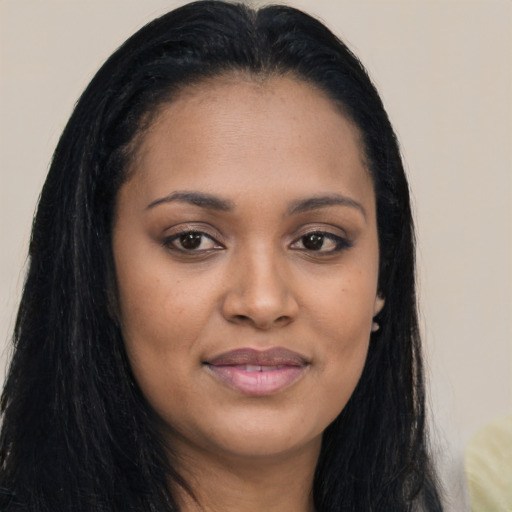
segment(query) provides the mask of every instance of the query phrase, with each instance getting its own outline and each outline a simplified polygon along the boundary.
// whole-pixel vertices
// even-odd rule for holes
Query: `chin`
[[[259,404],[257,408],[245,407],[236,411],[218,411],[209,417],[208,424],[198,428],[198,423],[178,426],[178,431],[170,432],[169,441],[179,452],[182,441],[189,447],[193,444],[200,452],[214,454],[217,458],[257,460],[264,458],[284,458],[302,453],[307,457],[317,458],[320,450],[322,435],[324,430],[337,414],[314,419],[301,409],[287,410],[282,407],[267,408]]]

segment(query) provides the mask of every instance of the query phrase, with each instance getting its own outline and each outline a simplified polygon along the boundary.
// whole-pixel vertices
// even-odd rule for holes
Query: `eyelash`
[[[215,250],[224,249],[224,246],[221,244],[214,238],[208,234],[202,231],[193,229],[185,229],[168,237],[163,240],[163,246],[169,249],[183,253],[192,255],[192,253],[201,254]],[[186,237],[188,235],[191,242],[193,237],[201,237],[200,244],[203,243],[204,238],[210,240],[215,246],[208,249],[186,248],[182,244],[181,248],[174,243],[178,240],[178,244],[181,238],[183,243],[183,237]]]
[[[335,244],[333,249],[325,251],[319,250],[309,249],[305,247],[301,249],[294,249],[304,252],[324,255],[328,256],[342,251],[349,248],[353,245],[349,240],[345,238],[327,231],[317,230],[313,230],[302,235],[291,244],[292,247],[300,241],[304,244],[304,240],[308,237],[318,237],[322,239],[322,247],[324,244],[325,240],[331,241]]]
[[[225,248],[223,245],[210,235],[200,230],[189,229],[185,229],[164,239],[162,245],[168,249],[189,255],[203,255],[212,251],[220,250]],[[305,233],[293,241],[290,247],[295,250],[312,254],[322,255],[326,256],[341,252],[353,246],[352,242],[345,238],[326,231],[316,230]],[[215,246],[206,249],[188,248],[183,247],[184,237],[188,236],[191,242],[200,237],[199,246],[202,244],[205,238],[212,242]],[[307,237],[316,237],[321,238],[321,247],[317,250],[305,247],[301,248],[295,247],[300,241],[304,242]],[[326,240],[335,243],[334,248],[326,251],[321,249]],[[181,247],[175,244],[180,242]],[[314,239],[311,240],[315,243]]]

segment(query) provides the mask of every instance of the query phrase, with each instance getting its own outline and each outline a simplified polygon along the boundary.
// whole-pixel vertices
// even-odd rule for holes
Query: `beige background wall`
[[[465,510],[461,479],[463,445],[478,428],[495,417],[512,413],[512,217],[511,213],[512,133],[512,3],[507,0],[373,1],[296,0],[291,3],[319,16],[352,47],[366,65],[379,88],[400,138],[413,189],[418,231],[422,312],[432,387],[431,399],[436,428],[434,438],[453,510]],[[10,352],[6,347],[23,278],[23,270],[32,214],[53,148],[76,99],[100,64],[128,35],[155,16],[182,2],[157,0],[0,0],[0,355],[0,381]]]

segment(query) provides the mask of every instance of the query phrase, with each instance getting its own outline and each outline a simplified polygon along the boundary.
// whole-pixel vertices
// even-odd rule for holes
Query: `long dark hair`
[[[387,301],[379,316],[380,330],[372,335],[364,371],[349,403],[325,432],[314,481],[314,500],[318,512],[371,511],[441,510],[426,443],[423,374],[415,295],[414,235],[407,184],[396,139],[381,100],[362,65],[349,49],[318,21],[291,7],[272,6],[254,10],[243,5],[203,0],[186,5],[151,22],[124,43],[102,66],[80,99],[60,139],[38,204],[29,251],[29,268],[14,334],[14,353],[1,401],[3,420],[0,449],[0,509],[4,511],[178,511],[169,482],[186,486],[166,457],[154,418],[131,373],[115,313],[116,293],[111,244],[112,217],[117,191],[127,176],[130,161],[153,114],[180,89],[222,74],[238,73],[261,78],[290,74],[321,89],[358,127],[362,135],[364,153],[376,192],[380,258],[379,291]]]

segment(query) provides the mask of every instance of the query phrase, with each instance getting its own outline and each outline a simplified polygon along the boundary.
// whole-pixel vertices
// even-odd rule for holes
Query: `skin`
[[[131,177],[119,190],[114,227],[113,248],[119,291],[120,319],[130,363],[140,388],[160,419],[174,462],[191,486],[203,510],[244,511],[313,511],[310,491],[323,431],[345,406],[360,377],[366,357],[373,317],[385,303],[377,294],[379,256],[373,184],[364,163],[357,129],[328,98],[312,86],[285,76],[257,82],[229,75],[185,90],[172,103],[163,106],[142,141],[133,164]],[[299,354],[307,362],[299,377],[280,390],[256,396],[238,390],[213,374],[204,363],[224,352],[246,347],[259,351],[280,346]],[[182,192],[208,194],[222,200],[229,209],[217,209],[211,204],[192,204]],[[178,493],[184,511],[199,510],[198,504],[187,495]],[[184,250],[182,232],[193,232],[198,247]],[[303,203],[319,196],[330,200]],[[322,238],[312,245],[311,232]],[[332,202],[335,193],[344,200]]]

